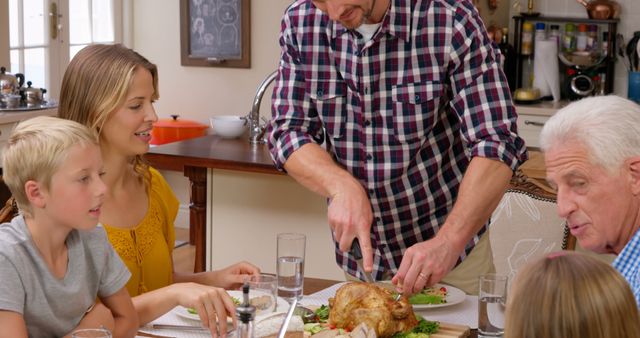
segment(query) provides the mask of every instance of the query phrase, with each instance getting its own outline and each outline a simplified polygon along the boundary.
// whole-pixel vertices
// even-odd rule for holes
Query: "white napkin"
[[[560,101],[560,95],[559,67],[558,58],[558,47],[555,39],[535,40],[534,65],[534,79],[533,86],[540,90],[541,97],[549,96],[553,96],[554,101]]]
[[[158,318],[151,323],[139,329],[142,332],[166,336],[172,337],[189,338],[211,338],[211,332],[204,330],[199,331],[195,330],[163,329],[154,329],[151,324],[190,325],[200,325],[200,320],[195,320],[187,319],[176,314],[177,313],[185,309],[178,305],[177,307]]]

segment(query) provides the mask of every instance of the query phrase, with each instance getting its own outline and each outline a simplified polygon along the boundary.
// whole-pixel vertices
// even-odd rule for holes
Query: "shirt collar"
[[[384,17],[380,28],[380,32],[383,33],[387,32],[391,35],[408,42],[410,41],[411,24],[413,8],[415,5],[415,1],[407,0],[390,0],[390,7]],[[331,38],[334,39],[341,35],[349,32],[349,30],[344,27],[337,21],[329,21],[329,24],[332,25],[331,34]]]

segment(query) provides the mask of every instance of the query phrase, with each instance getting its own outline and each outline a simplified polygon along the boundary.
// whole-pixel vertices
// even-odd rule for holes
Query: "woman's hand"
[[[209,328],[211,333],[212,337],[225,336],[228,330],[227,317],[231,317],[233,325],[233,327],[237,327],[237,323],[235,313],[235,306],[231,298],[224,289],[195,283],[178,283],[171,285],[172,292],[178,304],[184,307],[195,309],[199,315],[202,325]]]
[[[224,288],[225,289],[237,289],[241,287],[247,278],[253,275],[258,276],[260,273],[260,269],[252,264],[245,261],[234,264],[222,269],[204,273],[208,275],[206,284]]]

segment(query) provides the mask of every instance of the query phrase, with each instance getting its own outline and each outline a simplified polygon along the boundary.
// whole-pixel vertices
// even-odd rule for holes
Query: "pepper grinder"
[[[256,308],[250,304],[249,299],[249,284],[245,283],[242,288],[243,296],[243,301],[236,309],[236,314],[240,321],[236,333],[236,338],[254,338],[254,320],[255,316]]]

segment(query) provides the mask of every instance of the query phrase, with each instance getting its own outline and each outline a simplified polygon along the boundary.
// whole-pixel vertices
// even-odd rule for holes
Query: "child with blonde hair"
[[[3,178],[14,197],[21,213],[10,222],[0,225],[0,274],[2,278],[0,285],[0,325],[3,337],[57,337],[68,336],[77,329],[102,327],[112,331],[114,337],[134,337],[138,326],[137,314],[125,286],[131,274],[109,243],[104,229],[97,226],[106,189],[101,177],[104,172],[101,154],[96,134],[81,124],[72,121],[51,117],[37,117],[20,123],[13,132],[3,153]]]
[[[617,338],[640,337],[640,319],[634,296],[627,282],[613,267],[593,257],[574,252],[561,252],[551,254],[524,267],[517,275],[508,298],[504,338]]]

